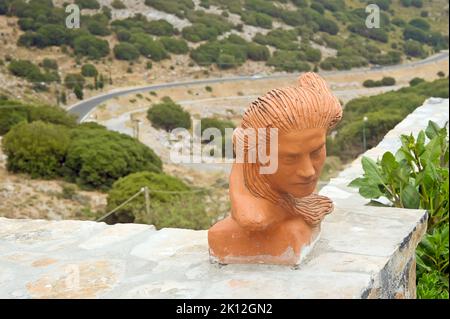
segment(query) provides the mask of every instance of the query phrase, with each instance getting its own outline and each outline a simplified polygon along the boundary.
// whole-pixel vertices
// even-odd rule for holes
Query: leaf
[[[434,122],[430,120],[428,123],[428,125],[425,131],[425,133],[430,140],[434,138],[435,136],[439,135],[439,132],[440,128],[437,123]]]
[[[439,165],[440,158],[441,152],[441,146],[440,142],[439,137],[434,137],[425,147],[425,151],[420,158],[421,161],[423,161],[423,166],[429,165],[430,161],[436,164],[437,165]]]
[[[414,160],[414,158],[409,149],[410,148],[405,148],[403,145],[396,153],[395,158],[396,156],[397,161],[399,161],[399,162],[404,159],[408,161],[409,162],[413,162]]]
[[[418,186],[423,182],[424,178],[424,177],[426,173],[427,172],[424,171],[417,173],[415,179],[415,186]]]
[[[348,185],[350,187],[360,187],[368,183],[367,178],[361,177],[360,177],[351,181]]]
[[[428,272],[429,271],[431,271],[431,267],[427,266],[425,262],[424,262],[422,258],[418,253],[416,256],[416,262],[418,267],[421,268],[422,268]]]
[[[404,207],[404,208],[417,209],[419,208],[420,202],[420,195],[415,187],[411,185],[408,185],[404,188],[403,188],[400,194],[401,200]]]
[[[385,173],[389,174],[393,171],[398,167],[398,164],[394,156],[391,152],[387,151],[389,152],[384,153],[382,158],[381,163],[382,168]]]
[[[447,145],[447,148],[444,154],[443,159],[444,165],[448,166],[449,162],[449,150]]]
[[[402,145],[405,149],[409,149],[409,145],[411,144],[411,139],[413,138],[412,135],[401,135],[400,138]]]
[[[433,162],[429,162],[424,171],[425,173],[424,179],[424,183],[425,183],[427,188],[428,188],[432,187],[435,183],[439,182],[439,178],[438,173],[436,167]]]
[[[417,140],[415,147],[416,153],[420,156],[425,150],[425,135],[424,131],[420,131],[418,135]]]
[[[384,184],[384,183],[379,166],[373,160],[369,158],[364,156],[362,159],[362,165],[365,173],[365,177],[366,177],[372,182],[378,184]]]
[[[359,190],[360,195],[364,197],[365,198],[371,199],[374,198],[378,198],[383,195],[384,195],[379,189],[376,185],[364,185],[360,187]]]
[[[399,164],[399,166],[395,172],[395,175],[399,178],[402,183],[408,183],[408,181],[412,171],[412,168],[407,160],[401,160]]]

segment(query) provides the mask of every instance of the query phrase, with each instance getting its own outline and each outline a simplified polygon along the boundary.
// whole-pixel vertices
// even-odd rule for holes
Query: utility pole
[[[56,99],[56,105],[59,106],[60,106],[60,100],[59,91],[57,87],[57,83],[55,81],[54,84],[54,88]]]
[[[365,152],[367,148],[366,137],[366,123],[368,120],[367,116],[364,116],[363,121],[363,152]]]
[[[136,121],[136,137],[139,142],[140,139],[140,126],[141,122],[138,118]]]
[[[141,120],[138,119],[136,113],[131,113],[130,115],[130,119],[132,123],[133,133],[133,137],[137,139],[139,142],[140,138],[140,128]]]

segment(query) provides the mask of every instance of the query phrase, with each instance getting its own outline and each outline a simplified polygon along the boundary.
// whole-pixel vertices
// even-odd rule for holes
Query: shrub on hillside
[[[97,0],[75,0],[75,4],[79,5],[81,9],[100,9],[100,5]]]
[[[68,39],[67,29],[64,26],[51,24],[45,24],[37,30],[37,36],[42,40],[35,45],[39,47],[55,46],[59,46],[67,43]]]
[[[14,126],[4,137],[2,141],[2,146],[4,151],[7,156],[7,169],[12,172],[17,173],[25,173],[30,174],[32,178],[53,178],[61,175],[65,156],[70,142],[68,128],[63,126],[38,121],[30,123],[22,122]]]
[[[387,43],[389,39],[388,33],[384,30],[381,28],[372,28],[370,29],[366,27],[365,26],[363,22],[358,22],[352,24],[348,26],[348,30],[351,32],[358,34],[367,38],[375,40],[380,42]]]
[[[235,67],[243,64],[249,56],[249,50],[254,50],[249,48],[250,45],[245,40],[230,36],[228,38],[221,41],[214,41],[203,44],[191,52],[190,56],[198,65],[208,65],[215,63],[222,68],[226,68]],[[252,54],[261,54],[262,57],[269,52],[259,52],[253,51]],[[256,50],[265,50],[258,47]],[[252,57],[258,57],[256,55]]]
[[[416,27],[411,25],[407,25],[404,30],[403,32],[403,36],[405,40],[414,40],[424,44],[428,42],[429,38],[428,33],[425,31]]]
[[[246,24],[260,27],[268,29],[272,29],[272,19],[269,15],[262,13],[251,11],[249,12],[244,12],[241,16],[242,21]]]
[[[30,82],[41,85],[42,87],[46,87],[47,83],[54,82],[59,82],[60,80],[58,73],[56,71],[52,71],[46,70],[45,73],[41,72],[40,68],[31,62],[27,60],[14,60],[8,65],[8,69],[13,75],[27,79]]]
[[[197,11],[191,10],[193,11],[188,11],[187,18],[192,24],[202,24],[209,27],[214,29],[218,34],[223,34],[223,33],[231,30],[233,26],[228,20],[220,15],[218,15],[211,13],[207,13],[201,10],[195,10]]]
[[[248,59],[255,61],[267,61],[270,57],[270,52],[266,46],[253,43],[249,43],[246,47],[247,51],[247,55]]]
[[[320,50],[318,49],[313,48],[309,46],[302,46],[302,48],[301,49],[305,56],[305,59],[310,62],[320,62],[322,55]]]
[[[393,65],[397,64],[401,62],[401,56],[400,52],[396,51],[390,51],[385,54],[379,53],[369,57],[369,62],[374,64],[383,65]]]
[[[201,133],[203,138],[204,130],[211,128],[215,128],[219,130],[221,134],[221,141],[220,139],[221,147],[221,152],[223,158],[228,154],[225,155],[227,138],[225,130],[227,128],[235,129],[235,126],[233,122],[228,120],[224,120],[216,118],[201,118]],[[202,139],[202,143],[208,143],[212,142],[215,146],[218,141],[213,140],[210,135],[209,139],[207,136],[204,140]],[[231,138],[230,136],[229,144],[232,145]],[[217,153],[214,152],[214,156],[217,156]],[[211,150],[210,154],[213,155],[212,150]]]
[[[127,176],[118,180],[109,192],[107,200],[107,209],[110,210],[115,208],[137,192],[143,187],[148,187],[150,194],[150,217],[146,212],[145,200],[143,195],[139,196],[134,200],[120,209],[106,220],[108,223],[125,222],[132,222],[152,224],[158,229],[166,227],[171,227],[193,229],[206,229],[210,226],[212,221],[206,212],[205,201],[203,192],[192,192],[191,188],[178,179],[174,177],[163,174],[159,174],[148,172],[138,172]],[[171,192],[181,192],[179,193],[169,193]]]
[[[30,81],[40,81],[41,79],[41,73],[39,67],[35,65],[30,61],[26,60],[12,60],[8,66],[9,71],[14,75],[20,77],[26,78]]]
[[[323,6],[319,3],[317,2],[315,2],[311,4],[310,7],[312,9],[323,15],[325,10]]]
[[[144,31],[151,34],[158,36],[170,36],[175,34],[175,29],[172,24],[171,25],[168,21],[161,19],[160,20],[156,20],[150,21],[146,24],[144,26]]]
[[[204,131],[209,128],[215,128],[219,129],[223,137],[224,135],[225,137],[225,130],[226,128],[230,128],[234,129],[235,127],[234,123],[232,121],[215,118],[202,118],[201,121],[201,133],[203,134]]]
[[[93,20],[96,18],[91,18],[86,24],[88,29],[91,34],[101,36],[106,36],[111,34],[111,32],[109,28],[108,27],[108,20],[103,19]],[[100,16],[104,17],[103,15]]]
[[[123,41],[124,42],[129,41],[132,35],[131,32],[123,28],[118,28],[116,31],[116,36],[119,41]]]
[[[113,0],[111,4],[111,6],[115,9],[126,9],[126,7],[124,3],[120,0]]]
[[[203,24],[196,23],[182,29],[182,37],[191,42],[198,42],[202,41],[215,39],[219,34],[219,32],[214,28],[207,26]]]
[[[403,50],[408,56],[417,57],[422,57],[426,55],[421,43],[418,42],[413,40],[409,40],[404,42]]]
[[[335,35],[338,34],[339,30],[339,28],[337,24],[332,20],[324,18],[320,18],[315,21],[319,26],[319,30],[327,33],[331,35]]]
[[[71,141],[68,147],[64,166],[65,168],[64,175],[69,181],[74,182],[83,187],[92,188],[108,189],[118,178],[125,176],[131,173],[146,170],[156,172],[161,172],[162,167],[162,163],[158,156],[149,148],[145,145],[127,135],[113,131],[109,131],[101,127],[95,126],[87,126],[83,124],[72,130],[70,134]]]
[[[98,74],[98,72],[96,68],[93,64],[85,64],[82,66],[81,73],[84,77],[96,77]]]
[[[409,7],[413,6],[417,8],[422,8],[423,4],[423,1],[421,0],[402,0],[400,1],[403,7]]]
[[[77,74],[71,73],[72,74],[67,74],[64,80],[64,85],[69,89],[73,89],[76,87],[84,88],[85,81],[84,77],[80,74]]]
[[[411,20],[410,19],[409,24],[415,27],[423,30],[426,31],[430,30],[430,25],[426,20],[419,18],[415,18]]]
[[[183,18],[188,10],[192,10],[195,8],[194,4],[192,0],[145,0],[145,5],[153,7],[158,10],[173,14],[181,18]]]
[[[96,38],[95,36],[89,35],[81,35],[83,36],[76,37],[73,42],[73,46],[75,53],[86,56],[93,59],[99,59],[108,55],[110,51],[108,41],[101,39]]]
[[[147,117],[154,127],[163,129],[167,131],[170,131],[176,128],[184,128],[189,129],[191,126],[191,121],[189,112],[183,110],[181,106],[177,104],[169,97],[164,97],[161,103],[155,104],[148,109],[147,113]]]
[[[151,37],[147,35],[142,33],[133,34],[130,40],[138,50],[140,54],[155,61],[159,61],[168,58],[169,56],[163,45],[160,40],[155,40]]]
[[[380,85],[377,85],[376,81],[369,79],[367,81],[366,79],[363,83],[363,86],[369,88],[378,86]]]
[[[56,60],[47,58],[44,58],[42,62],[42,67],[45,69],[49,69],[56,70],[58,69],[58,65]]]
[[[378,81],[372,80],[366,80],[363,82],[363,86],[366,87],[371,88],[371,87],[390,86],[395,85],[396,81],[394,78],[390,77],[384,77],[380,80],[376,80]]]
[[[415,86],[423,82],[424,82],[426,81],[422,78],[417,77],[413,78],[413,79],[409,81],[409,85],[411,86]]]
[[[305,58],[302,52],[294,51],[278,50],[274,52],[272,57],[268,59],[267,65],[274,66],[276,70],[283,71],[291,72],[298,71],[302,72],[311,70],[309,63],[304,62]]]
[[[4,104],[6,105],[0,105],[0,136],[5,134],[15,125],[23,121],[27,122],[28,116],[27,111],[25,107],[21,105],[10,105]]]
[[[118,43],[114,48],[114,54],[116,58],[116,59],[129,61],[136,60],[139,56],[140,54],[138,50],[133,44],[127,43]]]
[[[181,39],[172,38],[168,37],[161,37],[160,40],[162,44],[167,51],[171,53],[178,54],[186,54],[189,50],[189,48],[187,42]]]
[[[298,45],[297,36],[298,36],[297,31],[293,30],[276,29],[269,32],[265,35],[260,34],[262,33],[257,33],[253,39],[254,42],[264,45],[271,45],[279,49],[284,50],[294,50],[298,49]]]
[[[383,77],[381,81],[381,84],[384,86],[390,86],[395,85],[396,81],[395,78],[391,77]]]
[[[26,105],[6,99],[4,100],[0,100],[0,135],[4,135],[16,124],[22,121],[28,122],[41,121],[49,123],[58,124],[73,128],[76,124],[76,116],[68,113],[61,108],[53,106],[41,105]]]
[[[169,22],[162,19],[158,20],[153,20],[149,21],[146,16],[141,14],[137,14],[132,17],[120,20],[114,20],[111,25],[117,35],[121,31],[125,30],[131,33],[143,33],[155,35],[160,36],[170,36],[175,34],[178,32]]]
[[[328,57],[320,63],[320,67],[325,70],[330,70],[334,68],[340,70],[348,70],[354,67],[360,67],[368,65],[367,61],[364,57],[357,55],[343,55],[336,57]]]
[[[229,69],[237,66],[237,63],[234,56],[229,54],[224,54],[224,53],[219,55],[217,63],[218,67],[222,69]]]

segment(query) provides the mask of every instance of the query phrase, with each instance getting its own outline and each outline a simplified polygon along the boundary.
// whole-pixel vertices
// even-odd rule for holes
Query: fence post
[[[144,189],[144,193],[146,209],[147,216],[150,216],[150,204],[149,191],[147,186],[146,186],[142,189]]]

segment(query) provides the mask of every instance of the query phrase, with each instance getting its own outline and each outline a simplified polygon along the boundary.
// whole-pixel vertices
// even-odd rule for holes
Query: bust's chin
[[[293,197],[295,198],[299,198],[306,197],[310,195],[315,191],[317,183],[313,183],[310,185],[296,185],[292,187],[289,188],[288,193],[289,194]]]

